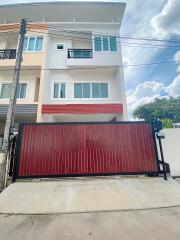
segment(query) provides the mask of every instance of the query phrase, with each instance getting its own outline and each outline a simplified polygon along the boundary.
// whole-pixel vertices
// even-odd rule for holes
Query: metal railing
[[[92,58],[92,49],[68,49],[68,58]]]
[[[16,57],[16,49],[3,49],[5,50],[0,50],[0,59],[15,59]]]

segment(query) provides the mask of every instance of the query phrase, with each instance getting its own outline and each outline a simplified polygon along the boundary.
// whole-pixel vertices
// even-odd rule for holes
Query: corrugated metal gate
[[[15,164],[14,178],[33,177],[73,176],[94,175],[129,174],[137,174],[158,173],[159,170],[157,152],[151,124],[144,122],[126,122],[106,123],[51,123],[29,124],[21,124],[19,132],[17,154]]]

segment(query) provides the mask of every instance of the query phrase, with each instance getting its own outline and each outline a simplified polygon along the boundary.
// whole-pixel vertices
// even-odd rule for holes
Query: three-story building
[[[3,134],[9,99],[11,92],[11,86],[18,42],[18,37],[21,18],[26,17],[28,20],[27,31],[25,39],[22,65],[20,79],[17,94],[17,101],[15,122],[40,122],[105,121],[126,120],[127,116],[122,61],[119,33],[125,7],[125,3],[113,2],[56,2],[50,3],[5,5],[0,7],[0,134]]]

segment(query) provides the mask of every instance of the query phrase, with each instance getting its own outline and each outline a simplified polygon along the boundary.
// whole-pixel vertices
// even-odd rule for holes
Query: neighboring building
[[[58,3],[21,4],[0,6],[0,118],[0,135],[3,134],[4,126],[8,107],[13,71],[18,43],[19,24],[23,16],[29,19],[28,30],[25,40],[22,67],[17,96],[16,119],[16,123],[21,122],[33,122],[96,121],[105,121],[126,120],[127,116],[123,74],[121,49],[118,36],[126,4],[117,2],[62,2]]]
[[[173,123],[172,126],[173,124],[173,128],[180,128],[180,123]]]

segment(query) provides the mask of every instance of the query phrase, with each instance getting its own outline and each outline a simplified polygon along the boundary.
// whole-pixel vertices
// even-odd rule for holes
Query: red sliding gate
[[[126,122],[106,123],[55,123],[25,124],[21,124],[18,140],[17,154],[15,164],[14,178],[27,177],[42,177],[65,176],[100,175],[123,174],[135,174],[158,173],[159,169],[158,164],[156,147],[151,124],[144,122]]]

